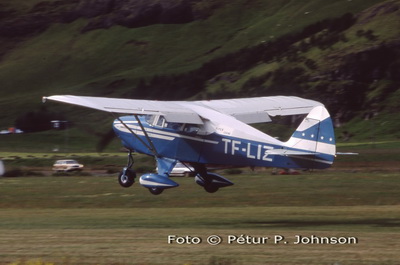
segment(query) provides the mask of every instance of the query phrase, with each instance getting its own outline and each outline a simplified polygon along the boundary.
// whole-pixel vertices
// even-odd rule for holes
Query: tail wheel
[[[162,188],[149,188],[150,193],[154,195],[158,195],[160,194],[165,190]]]
[[[133,185],[135,181],[136,175],[136,174],[133,170],[129,169],[126,169],[121,172],[118,177],[119,184],[123,187],[127,188]]]

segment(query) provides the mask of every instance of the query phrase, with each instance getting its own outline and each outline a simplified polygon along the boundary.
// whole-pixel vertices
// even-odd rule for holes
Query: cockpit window
[[[154,126],[170,129],[175,131],[184,132],[192,134],[198,134],[201,130],[200,126],[195,124],[186,124],[182,123],[170,122],[166,121],[165,117],[160,115],[161,116],[155,115],[146,115],[146,122],[151,125]]]
[[[154,121],[156,116],[154,115],[146,115],[145,118],[147,123],[151,125],[153,125]]]
[[[165,127],[166,125],[167,124],[165,119],[164,116],[154,115],[146,115],[145,118],[146,121],[149,125],[154,126],[161,127]]]

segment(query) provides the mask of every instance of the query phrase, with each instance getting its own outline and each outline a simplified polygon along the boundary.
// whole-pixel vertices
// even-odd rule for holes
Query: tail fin
[[[296,130],[291,137],[285,144],[289,148],[301,151],[314,153],[315,158],[314,162],[322,165],[316,165],[314,168],[328,167],[333,161],[336,154],[336,149],[334,131],[332,120],[326,108],[322,106],[314,107]],[[324,163],[327,166],[323,166]]]

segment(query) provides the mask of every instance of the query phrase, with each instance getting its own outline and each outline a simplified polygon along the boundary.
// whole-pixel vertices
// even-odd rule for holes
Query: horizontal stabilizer
[[[306,156],[317,155],[319,154],[314,152],[298,151],[294,150],[280,149],[272,149],[274,150],[269,150],[265,152],[268,154],[274,155],[289,156],[295,156],[302,155]]]

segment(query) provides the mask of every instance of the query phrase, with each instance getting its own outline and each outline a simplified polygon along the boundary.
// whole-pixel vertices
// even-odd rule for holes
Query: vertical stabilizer
[[[334,131],[332,120],[328,112],[324,106],[318,106],[313,108],[296,130],[291,137],[285,144],[288,147],[293,149],[315,153],[315,162],[319,162],[327,164],[332,164],[336,151]]]

